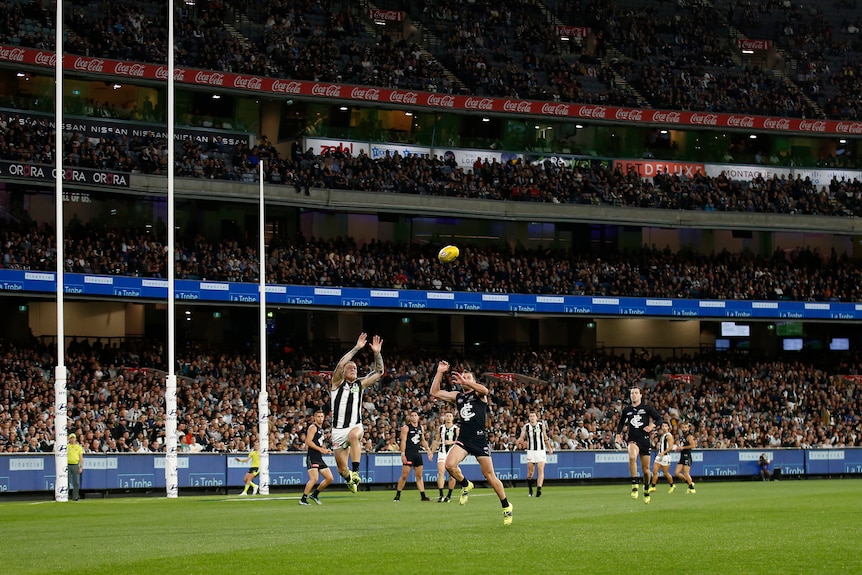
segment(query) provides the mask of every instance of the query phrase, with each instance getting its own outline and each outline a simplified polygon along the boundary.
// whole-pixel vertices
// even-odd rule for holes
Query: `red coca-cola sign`
[[[605,119],[607,115],[608,108],[603,106],[585,105],[579,107],[578,116],[584,118]]]
[[[12,47],[2,46],[0,49],[0,60],[8,61],[13,62],[24,62],[26,53],[25,49],[21,48],[16,48]]]
[[[145,69],[145,65],[138,63],[117,62],[114,67],[114,73],[118,75],[137,77],[144,77]]]
[[[377,88],[372,88],[354,87],[351,92],[350,98],[353,99],[369,101],[379,101],[381,90]]]
[[[34,63],[38,65],[51,66],[56,66],[56,57],[55,53],[38,51],[36,54]]]
[[[564,37],[588,38],[591,29],[588,27],[571,26],[561,25],[555,25],[555,32],[557,36]]]
[[[690,121],[692,124],[699,125],[718,126],[718,114],[708,114],[692,113],[690,117]]]
[[[302,82],[296,81],[290,81],[274,80],[272,84],[272,91],[278,93],[290,94],[297,95],[301,93]]]
[[[754,117],[750,116],[736,116],[732,115],[727,118],[727,124],[729,127],[752,128],[754,127]]]
[[[465,109],[472,110],[480,110],[489,111],[493,109],[493,100],[490,98],[478,98],[468,97],[465,101],[464,105]]]
[[[655,111],[651,114],[651,121],[655,122],[672,123],[680,123],[682,116],[680,112],[664,111],[659,110]]]
[[[790,120],[783,118],[766,118],[763,123],[764,128],[768,129],[777,130],[790,130]]]
[[[371,8],[369,8],[369,18],[373,20],[388,21],[403,21],[404,17],[404,13],[402,11],[394,10],[386,10]]]
[[[428,105],[433,106],[441,107],[450,108],[454,107],[455,97],[450,95],[446,95],[430,94],[427,100]]]
[[[393,91],[390,95],[389,100],[394,103],[407,104],[413,105],[417,103],[418,99],[418,94],[415,92],[405,92]]]
[[[234,78],[233,85],[237,88],[241,88],[258,91],[261,90],[262,84],[262,78],[254,76],[251,77],[239,75]]]
[[[98,73],[102,73],[104,69],[105,60],[100,59],[79,57],[74,60],[72,68],[75,70],[80,71]]]
[[[629,121],[638,122],[642,120],[643,116],[642,110],[636,109],[628,109],[620,108],[616,110],[614,118],[621,121]]]
[[[862,122],[838,122],[835,127],[835,131],[838,133],[849,134],[862,134]]]
[[[826,122],[821,120],[816,121],[802,120],[798,124],[798,129],[803,131],[818,132],[825,132],[826,128]]]
[[[311,95],[333,98],[341,97],[341,90],[339,85],[331,84],[324,84],[314,83],[311,89]]]
[[[502,107],[503,111],[509,112],[520,113],[532,113],[532,106],[531,102],[527,101],[517,100],[505,100]]]
[[[194,83],[215,86],[223,86],[224,84],[225,74],[217,72],[212,72],[198,71],[195,76]]]
[[[737,47],[743,50],[767,50],[771,48],[772,43],[770,40],[756,39],[737,39]]]
[[[550,103],[544,103],[541,108],[541,113],[546,115],[561,116],[569,116],[570,105],[558,103],[554,104]]]
[[[317,98],[337,98],[360,101],[384,102],[421,107],[456,109],[468,111],[496,111],[510,114],[582,118],[623,122],[706,127],[828,134],[862,134],[862,122],[856,122],[814,119],[795,119],[737,114],[656,110],[553,102],[452,95],[359,86],[352,86],[295,80],[274,79],[199,69],[174,68],[174,81],[205,86],[231,87],[240,90]],[[155,80],[167,80],[169,72],[166,66],[69,55],[62,60],[64,69],[87,74],[100,74],[122,78],[128,77]],[[56,56],[52,52],[0,44],[0,61],[47,67],[56,66]]]

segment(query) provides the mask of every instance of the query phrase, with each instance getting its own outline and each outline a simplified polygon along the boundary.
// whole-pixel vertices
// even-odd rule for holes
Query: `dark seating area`
[[[857,84],[862,10],[853,2],[841,0],[831,7],[804,7],[788,0],[701,2],[696,0],[648,2],[633,0],[571,2],[522,0],[461,2],[413,0],[379,1],[380,8],[403,11],[414,32],[396,35],[374,24],[363,6],[346,0],[274,0],[260,4],[213,1],[176,9],[176,59],[177,65],[255,75],[418,90],[553,101],[813,118],[858,119],[859,108]],[[71,2],[66,50],[71,53],[143,62],[166,63],[167,17],[159,7],[116,0],[103,8],[81,2]],[[9,0],[9,15],[0,29],[0,42],[41,49],[52,49],[52,16],[34,2]],[[771,41],[778,51],[772,67],[744,60],[735,44],[737,37]],[[590,37],[563,40],[554,32],[557,25],[589,27]]]

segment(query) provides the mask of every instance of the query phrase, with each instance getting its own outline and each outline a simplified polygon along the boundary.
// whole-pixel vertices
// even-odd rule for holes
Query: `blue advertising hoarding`
[[[692,476],[700,480],[757,477],[757,459],[763,452],[785,476],[826,475],[862,475],[862,448],[839,449],[697,450],[693,452]],[[85,454],[82,490],[161,490],[165,489],[164,454]],[[625,479],[629,477],[627,451],[561,451],[549,456],[545,470],[546,480],[577,481]],[[248,464],[236,461],[237,454],[179,454],[178,459],[178,479],[180,488],[219,489],[240,488]],[[54,455],[44,454],[0,454],[0,493],[54,491]],[[270,486],[301,488],[307,480],[304,453],[270,453]],[[360,473],[365,484],[393,485],[401,475],[401,458],[399,453],[373,453],[363,457]],[[526,452],[517,451],[492,453],[496,473],[503,481],[520,481],[526,479]],[[477,460],[471,456],[462,462],[461,468],[468,479],[483,480]],[[437,481],[437,461],[426,462],[423,477],[426,482]],[[324,460],[335,471],[334,456],[325,456]],[[337,473],[333,473],[336,486],[345,483]],[[679,459],[677,453],[672,455],[672,465]]]
[[[660,298],[479,293],[471,292],[324,287],[287,285],[267,285],[267,303],[274,305],[366,308],[373,309],[446,310],[461,311],[556,314],[589,317],[596,316],[634,316],[680,318],[782,319],[805,320],[862,320],[862,303],[793,301],[709,300]],[[107,276],[65,273],[64,293],[68,295],[108,297],[132,299],[166,300],[168,283],[166,279],[119,276]],[[258,304],[259,284],[253,283],[177,280],[175,284],[176,300]],[[0,270],[0,293],[54,293],[56,289],[56,272]]]

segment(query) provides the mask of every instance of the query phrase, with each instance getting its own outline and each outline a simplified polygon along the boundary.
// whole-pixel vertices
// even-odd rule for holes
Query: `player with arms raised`
[[[650,499],[649,487],[651,482],[650,465],[650,433],[663,423],[660,413],[653,407],[642,403],[642,390],[637,387],[632,387],[630,391],[631,404],[623,409],[619,421],[616,438],[618,444],[622,442],[622,435],[625,430],[628,449],[630,474],[632,487],[631,496],[634,500],[638,498],[638,486],[637,463],[639,458],[643,475],[644,497],[644,502],[649,505]]]
[[[450,402],[456,405],[461,420],[459,437],[449,451],[446,460],[446,468],[449,473],[462,487],[460,504],[465,505],[474,486],[461,472],[460,464],[469,454],[475,457],[486,480],[498,496],[502,505],[504,525],[511,525],[513,519],[512,506],[508,501],[503,484],[495,474],[486,428],[486,422],[488,411],[488,388],[476,381],[474,375],[469,372],[452,372],[453,381],[461,386],[462,392],[441,390],[442,378],[450,367],[447,361],[440,361],[432,383],[430,394],[439,399]]]
[[[373,338],[370,347],[374,355],[373,370],[363,378],[357,377],[357,364],[351,359],[367,344],[367,334],[363,332],[358,338],[356,345],[340,359],[334,370],[331,383],[331,410],[332,422],[331,441],[339,474],[344,478],[351,492],[356,493],[361,479],[359,473],[364,428],[362,423],[363,393],[365,389],[379,381],[384,371],[384,364],[381,352],[383,340],[377,334]],[[351,461],[351,468],[348,470],[348,453]]]

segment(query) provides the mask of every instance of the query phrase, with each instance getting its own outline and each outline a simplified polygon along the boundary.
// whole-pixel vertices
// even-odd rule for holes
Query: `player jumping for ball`
[[[338,472],[346,482],[351,492],[355,494],[361,480],[359,472],[364,428],[362,423],[363,395],[364,390],[378,381],[383,374],[384,364],[381,352],[383,340],[377,334],[373,338],[370,347],[374,355],[373,370],[363,378],[357,377],[357,364],[351,359],[367,344],[367,333],[361,333],[355,346],[340,359],[333,373],[331,385],[331,407],[332,419],[331,444],[334,451]],[[351,469],[347,464],[349,454],[351,461]]]
[[[474,375],[469,372],[452,372],[452,380],[461,386],[462,392],[441,390],[441,383],[443,376],[449,369],[449,362],[440,361],[432,383],[430,394],[439,399],[456,404],[461,421],[459,437],[449,451],[446,460],[446,468],[449,473],[463,488],[459,503],[465,505],[474,486],[463,474],[459,465],[469,454],[475,457],[486,480],[496,493],[501,501],[504,525],[511,525],[513,519],[512,506],[508,501],[503,484],[495,474],[486,428],[486,421],[488,410],[488,388],[476,381]]]

